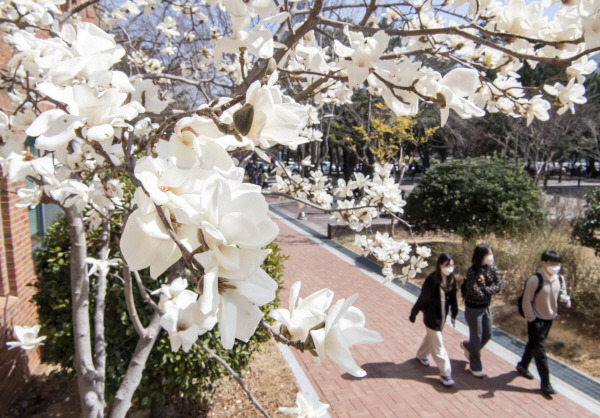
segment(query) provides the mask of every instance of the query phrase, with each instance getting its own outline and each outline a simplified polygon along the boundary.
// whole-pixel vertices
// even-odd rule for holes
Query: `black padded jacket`
[[[429,328],[436,331],[441,331],[445,322],[448,311],[451,310],[451,317],[455,319],[458,313],[457,292],[456,280],[452,276],[449,287],[444,292],[441,283],[437,282],[435,278],[436,272],[429,275],[425,280],[422,287],[420,296],[415,303],[411,311],[410,319],[413,323],[419,312],[423,312],[423,316],[424,324]],[[444,295],[444,299],[442,302],[442,295]]]

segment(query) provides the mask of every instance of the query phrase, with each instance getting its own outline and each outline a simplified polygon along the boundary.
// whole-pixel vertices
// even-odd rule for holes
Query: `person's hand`
[[[567,308],[571,308],[572,304],[571,305],[571,300],[569,300],[565,303],[564,307]]]
[[[416,319],[416,317],[411,315],[410,317],[409,315],[409,321],[412,323],[414,323]]]
[[[451,323],[454,328],[456,328],[456,318],[451,318]]]

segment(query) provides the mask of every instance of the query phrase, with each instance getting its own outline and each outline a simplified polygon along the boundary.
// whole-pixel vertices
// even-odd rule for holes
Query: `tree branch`
[[[107,284],[107,275],[108,271],[98,271],[98,276],[96,288],[94,322],[94,336],[95,348],[94,346],[96,375],[97,389],[102,406],[102,413],[98,416],[103,416],[105,406],[106,406],[104,397],[105,387],[106,353],[106,343],[104,333],[104,321],[105,303]],[[101,244],[101,248],[99,252],[99,259],[104,260],[108,258],[110,238],[110,229],[109,222],[104,218],[102,222]]]
[[[88,0],[67,11],[65,14],[61,16],[59,20],[58,20],[60,24],[62,24],[69,18],[74,14],[75,14],[94,4],[99,2],[101,0]]]
[[[141,321],[138,315],[136,310],[132,287],[132,281],[131,272],[128,266],[123,259],[123,264],[122,271],[123,269],[124,290],[127,309],[130,318],[139,337],[143,339],[146,335],[146,330]]]
[[[286,345],[291,346],[297,349],[303,353],[306,348],[305,342],[300,341],[293,341],[283,337],[280,333],[276,332],[273,328],[262,319],[261,318],[260,324],[263,329],[278,342],[282,343]]]
[[[115,396],[112,410],[110,414],[110,418],[124,418],[129,410],[134,393],[141,380],[143,371],[149,355],[161,330],[160,321],[160,314],[155,312],[150,323],[146,328],[146,335],[139,340],[131,360],[124,378]]]
[[[160,313],[162,316],[163,312],[158,306],[150,297],[144,285],[138,272],[133,270],[133,274],[135,278],[137,286],[143,297],[145,302],[149,304],[155,311]]]
[[[85,260],[87,247],[82,215],[74,206],[68,207],[62,206],[69,223],[70,242],[71,246],[70,268],[72,301],[73,333],[75,353],[74,367],[76,371],[81,405],[83,415],[89,417],[96,417],[104,402],[100,399],[95,382],[97,376],[92,357],[91,339],[89,311],[89,279],[87,275]]]
[[[200,346],[209,356],[209,357],[214,359],[222,365],[227,371],[238,383],[246,393],[251,401],[256,407],[265,417],[269,417],[268,413],[266,412],[257,400],[256,400],[243,381],[233,369],[221,358],[211,350],[200,340],[196,341]]]

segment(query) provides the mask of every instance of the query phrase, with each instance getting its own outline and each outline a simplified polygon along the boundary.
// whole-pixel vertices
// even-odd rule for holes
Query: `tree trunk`
[[[106,355],[106,345],[104,331],[104,321],[105,303],[107,284],[107,277],[108,271],[99,271],[96,287],[95,307],[94,318],[94,341],[95,367],[97,376],[96,381],[97,392],[102,403],[102,412],[106,406],[104,401],[105,385]],[[104,219],[102,223],[101,241],[102,245],[98,257],[100,260],[108,259],[110,239],[110,226],[108,220]]]
[[[160,314],[155,312],[150,323],[145,329],[145,336],[139,340],[131,360],[124,378],[116,394],[112,410],[110,416],[112,418],[124,418],[129,410],[134,393],[139,385],[146,362],[160,331]]]
[[[82,411],[82,415],[86,417],[103,417],[103,410],[104,400],[98,392],[96,384],[97,376],[93,361],[91,342],[91,336],[89,310],[89,279],[87,275],[85,260],[87,247],[82,215],[75,207],[63,208],[69,223],[71,251],[70,262],[71,287],[72,301],[73,333],[75,353],[74,365],[77,375],[77,381]]]

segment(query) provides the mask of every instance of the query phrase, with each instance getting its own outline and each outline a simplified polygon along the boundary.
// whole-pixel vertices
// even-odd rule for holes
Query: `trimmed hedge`
[[[405,210],[405,219],[414,225],[416,231],[439,230],[454,232],[466,237],[488,233],[494,233],[500,235],[512,235],[531,231],[543,226],[546,221],[546,214],[541,198],[541,191],[520,167],[495,158],[469,158],[462,160],[453,160],[431,168],[409,196]]]

